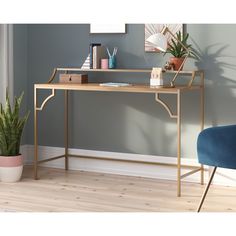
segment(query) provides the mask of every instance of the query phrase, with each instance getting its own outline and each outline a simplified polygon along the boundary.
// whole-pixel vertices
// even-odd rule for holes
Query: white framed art
[[[114,24],[105,24],[95,23],[91,23],[90,26],[90,33],[126,33],[126,24],[121,23],[119,24],[120,23]]]

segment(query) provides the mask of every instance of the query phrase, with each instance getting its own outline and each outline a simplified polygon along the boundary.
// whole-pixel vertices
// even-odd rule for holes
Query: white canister
[[[163,86],[163,81],[162,72],[162,68],[153,68],[151,74],[150,82],[150,86]]]

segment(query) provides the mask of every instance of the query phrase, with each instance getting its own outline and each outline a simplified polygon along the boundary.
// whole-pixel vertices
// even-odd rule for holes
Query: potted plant
[[[15,97],[13,106],[11,106],[8,92],[6,92],[6,98],[5,109],[2,103],[0,103],[0,180],[3,182],[16,182],[20,180],[22,174],[23,168],[23,157],[20,153],[20,148],[21,138],[24,127],[29,115],[29,111],[25,116],[21,118],[19,112],[20,114],[20,108],[24,93],[23,92],[19,98]]]
[[[168,48],[166,52],[171,54],[174,57],[171,57],[169,62],[173,67],[174,70],[179,70],[179,69],[181,66],[186,55],[187,55],[187,50],[180,44],[182,43],[189,51],[190,52],[189,57],[191,58],[198,59],[198,57],[196,51],[192,46],[192,45],[187,43],[188,37],[189,39],[189,34],[182,34],[180,31],[176,33],[176,36],[179,41],[181,41],[181,43],[175,40],[172,37],[171,42],[168,46]],[[182,68],[181,69],[182,71]]]

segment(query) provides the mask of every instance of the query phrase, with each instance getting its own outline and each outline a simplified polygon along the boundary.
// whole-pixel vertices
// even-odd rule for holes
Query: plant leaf
[[[15,97],[14,102],[14,107],[11,107],[9,95],[8,90],[6,93],[6,104],[4,109],[2,104],[0,104],[0,155],[9,156],[14,156],[19,154],[20,144],[22,133],[29,116],[29,112],[22,118],[19,117],[21,103],[24,95],[24,93],[21,94],[19,98]]]

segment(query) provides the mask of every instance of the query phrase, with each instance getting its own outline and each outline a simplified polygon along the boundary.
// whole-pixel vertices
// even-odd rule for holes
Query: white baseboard
[[[69,170],[81,170],[115,174],[124,175],[145,177],[172,180],[176,180],[177,169],[173,167],[163,166],[150,164],[126,162],[121,160],[133,160],[149,162],[160,162],[176,164],[176,157],[171,157],[157,156],[137,154],[123,153],[100,151],[77,149],[69,149],[69,153],[72,154],[91,157],[96,157],[96,159],[83,157],[77,158],[70,157],[69,162]],[[214,180],[214,184],[230,186],[236,186],[236,171],[218,168]],[[39,146],[38,151],[40,160],[46,159],[55,156],[60,155],[64,153],[64,148],[57,147]],[[25,164],[33,164],[34,149],[34,145],[24,145],[21,150],[25,157]],[[63,158],[45,163],[41,166],[57,168],[64,168],[64,158]],[[183,181],[194,182],[200,182],[200,171],[190,176],[186,177]],[[182,158],[182,164],[194,166],[199,166],[199,165],[196,159],[190,159]],[[208,168],[206,168],[205,175],[205,179],[207,182],[209,174]],[[192,169],[183,169],[182,174],[191,170]],[[117,161],[111,161],[109,158],[117,159]],[[107,158],[107,160],[101,159],[100,161],[99,158]]]

